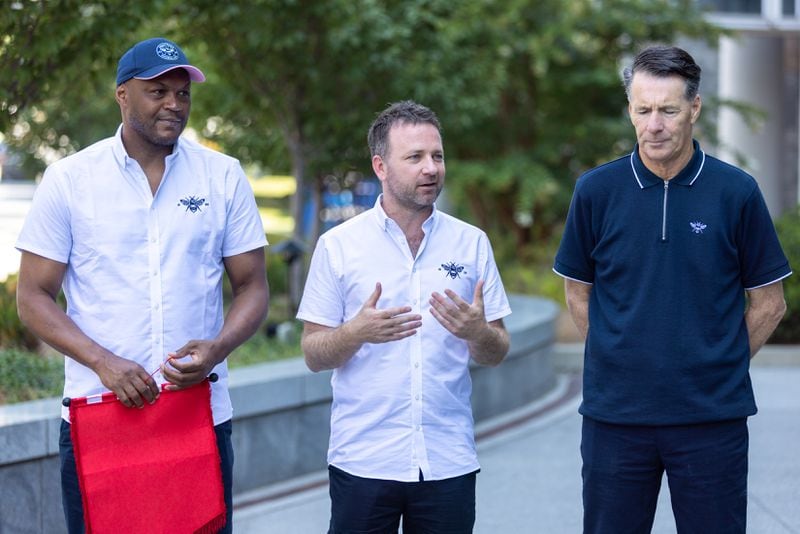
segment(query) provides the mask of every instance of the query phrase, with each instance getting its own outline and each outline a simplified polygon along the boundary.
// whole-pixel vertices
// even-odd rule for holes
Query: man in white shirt
[[[65,355],[65,397],[78,397],[113,391],[125,406],[139,408],[158,399],[161,383],[168,382],[176,389],[198,384],[214,371],[220,378],[212,385],[211,404],[220,457],[228,516],[225,532],[231,532],[231,481],[232,477],[231,404],[227,388],[226,357],[255,332],[267,314],[269,296],[264,262],[265,235],[250,186],[238,161],[180,137],[189,117],[191,83],[206,80],[202,72],[190,64],[179,47],[164,38],[153,38],[136,44],[121,57],[118,67],[116,97],[123,120],[116,134],[48,167],[16,245],[22,253],[17,296],[20,319],[41,339]],[[61,432],[62,497],[69,533],[83,532],[84,522],[67,413],[64,409]],[[222,278],[227,272],[234,295],[223,321]],[[62,285],[67,301],[66,314],[55,302]]]
[[[334,369],[330,444],[328,455],[332,512],[329,532],[396,532],[402,516],[404,532],[472,532],[475,516],[475,476],[479,468],[474,441],[469,360],[485,365],[499,365],[509,349],[509,337],[502,321],[510,309],[487,236],[482,230],[436,210],[435,203],[445,179],[444,155],[438,119],[430,109],[408,100],[390,105],[372,124],[368,136],[373,168],[384,189],[373,208],[326,232],[317,243],[297,318],[305,321],[302,344],[307,364],[312,371]]]

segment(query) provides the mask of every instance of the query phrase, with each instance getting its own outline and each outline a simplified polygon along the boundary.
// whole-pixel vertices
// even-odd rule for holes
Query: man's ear
[[[372,160],[372,166],[373,170],[378,178],[383,182],[386,176],[386,166],[384,161],[381,156],[377,155],[373,155]]]
[[[115,91],[115,98],[118,104],[122,107],[124,102],[127,102],[127,88],[125,83],[118,85]]]
[[[691,123],[694,124],[699,117],[701,111],[702,105],[701,96],[697,94],[694,99],[692,103],[691,116]]]

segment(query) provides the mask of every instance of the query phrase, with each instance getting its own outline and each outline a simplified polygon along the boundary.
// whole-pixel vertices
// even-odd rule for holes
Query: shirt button
[[[419,362],[415,362],[414,367],[417,368],[419,367]]]
[[[421,425],[418,425],[417,427],[417,431],[421,431],[422,429]]]
[[[160,308],[160,304],[156,303],[154,306],[154,309],[157,310]]]
[[[416,395],[415,396],[415,400],[419,400],[420,399],[420,395],[418,394]]]

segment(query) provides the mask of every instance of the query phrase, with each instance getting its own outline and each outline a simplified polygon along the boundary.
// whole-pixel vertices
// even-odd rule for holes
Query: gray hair
[[[388,154],[388,140],[389,132],[395,124],[430,124],[437,128],[441,136],[441,126],[435,113],[427,107],[410,100],[406,100],[391,104],[379,114],[369,129],[367,138],[371,156],[377,155],[385,159]]]
[[[649,47],[641,51],[634,59],[632,65],[624,69],[622,75],[625,91],[629,101],[632,80],[635,73],[644,72],[658,77],[679,76],[685,80],[685,97],[688,101],[692,101],[698,93],[701,75],[701,69],[690,54],[683,49],[673,46],[658,45]]]

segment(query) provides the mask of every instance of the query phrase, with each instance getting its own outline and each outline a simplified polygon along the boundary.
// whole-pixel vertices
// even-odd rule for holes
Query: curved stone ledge
[[[328,439],[331,395],[330,372],[310,373],[301,357],[231,370],[230,388],[234,409],[234,490],[237,494],[324,468]],[[60,399],[54,398],[0,407],[0,532],[65,532],[61,509],[58,458],[58,439],[60,419]],[[536,297],[512,295],[510,299],[513,312],[505,321],[511,337],[511,349],[505,361],[496,368],[472,366],[473,394],[472,398],[475,420],[480,421],[528,403],[546,393],[555,383],[552,359],[558,305],[548,300]]]

